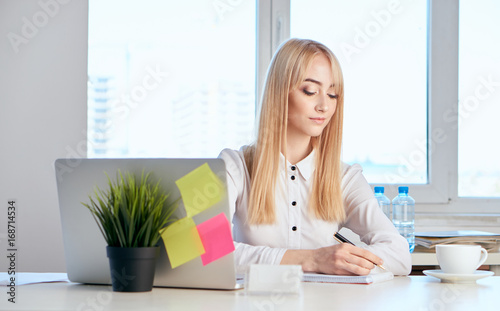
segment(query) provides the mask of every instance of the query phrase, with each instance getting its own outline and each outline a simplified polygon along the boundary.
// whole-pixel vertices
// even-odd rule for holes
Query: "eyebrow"
[[[321,86],[324,85],[321,82],[311,78],[307,78],[303,81],[311,82],[317,84]],[[330,86],[330,87],[334,87],[334,84],[333,84],[331,85]]]

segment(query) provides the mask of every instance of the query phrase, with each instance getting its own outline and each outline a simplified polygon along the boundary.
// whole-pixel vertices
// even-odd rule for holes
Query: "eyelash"
[[[311,96],[315,94],[315,92],[310,92],[306,90],[303,90],[303,91],[307,96]],[[328,96],[332,99],[337,99],[338,97],[338,95],[334,95],[328,94]]]

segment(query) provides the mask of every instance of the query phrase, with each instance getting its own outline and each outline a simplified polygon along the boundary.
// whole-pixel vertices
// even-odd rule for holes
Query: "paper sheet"
[[[197,228],[205,250],[205,254],[201,255],[203,265],[206,265],[234,251],[234,245],[231,233],[231,227],[224,213],[221,213],[216,216],[198,225]]]
[[[161,234],[172,268],[175,268],[205,253],[204,247],[203,246],[194,221],[190,218],[186,217],[175,222],[161,231]]]
[[[207,163],[205,163],[176,181],[176,183],[180,191],[186,211],[187,217],[192,217],[219,202],[224,194],[224,189],[222,181],[212,171]]]
[[[15,276],[15,285],[17,286],[38,283],[66,282],[69,282],[68,278],[66,273],[34,273],[18,272],[14,275],[10,275],[3,271],[0,275],[0,286],[10,286],[10,278]]]

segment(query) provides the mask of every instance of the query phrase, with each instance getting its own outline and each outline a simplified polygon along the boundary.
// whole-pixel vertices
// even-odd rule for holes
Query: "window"
[[[290,7],[290,37],[309,38],[324,43],[332,49],[342,66],[345,82],[345,101],[343,159],[349,163],[358,163],[362,165],[365,176],[370,183],[386,183],[427,184],[427,171],[427,3],[423,1],[415,1],[410,3],[382,0],[344,1],[292,0]]]
[[[441,215],[448,223],[450,214],[469,226],[472,214],[483,219],[499,213],[500,147],[494,140],[500,128],[494,117],[499,115],[499,38],[496,29],[499,6],[494,0],[428,1],[390,0],[357,1],[281,0],[231,1],[220,0],[183,3],[154,0],[143,1],[90,0],[89,32],[89,156],[155,156],[176,157],[216,156],[224,147],[237,148],[252,141],[256,107],[267,68],[275,49],[288,37],[307,37],[323,42],[335,52],[341,62],[346,80],[346,96],[344,161],[361,163],[371,184],[385,184],[388,197],[396,195],[398,184],[410,184],[412,196],[417,200],[417,215]]]
[[[89,4],[89,36],[88,157],[216,157],[224,147],[237,148],[251,140],[254,128],[255,110],[255,33],[256,5],[254,1],[169,1],[155,0],[141,1],[91,0]]]
[[[500,25],[498,18],[500,14],[500,6],[498,1],[486,0],[476,1],[460,0],[459,47],[459,88],[458,127],[459,132],[458,151],[459,196],[468,197],[500,197],[500,145],[498,137],[500,133],[500,124],[498,120],[500,113],[500,36],[498,32]]]

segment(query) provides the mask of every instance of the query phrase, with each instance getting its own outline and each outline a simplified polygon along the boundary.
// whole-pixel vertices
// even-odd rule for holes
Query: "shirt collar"
[[[313,151],[305,158],[299,162],[295,165],[294,165],[305,180],[307,180],[311,179],[315,169],[315,151],[313,148]],[[280,161],[282,164],[285,163],[285,159],[283,155],[283,154],[280,153]],[[284,169],[288,169],[292,166],[287,160],[286,162],[286,168]]]

